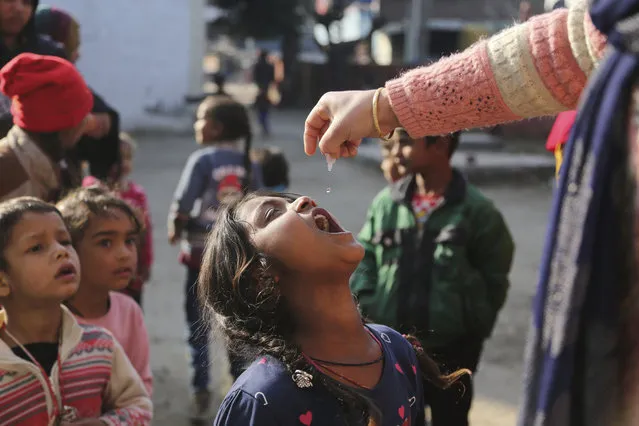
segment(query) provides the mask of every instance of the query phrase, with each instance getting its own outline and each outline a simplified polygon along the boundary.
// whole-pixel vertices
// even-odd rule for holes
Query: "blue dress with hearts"
[[[346,424],[336,398],[320,385],[313,382],[312,387],[302,388],[298,387],[290,374],[282,363],[271,357],[264,357],[255,361],[238,379],[224,400],[214,422],[216,426],[338,426]],[[384,355],[384,362],[381,380],[374,389],[361,391],[364,395],[372,400],[382,412],[382,426],[405,426],[424,425],[423,387],[417,359],[412,347],[396,330],[380,325],[368,325],[370,331],[380,341]]]

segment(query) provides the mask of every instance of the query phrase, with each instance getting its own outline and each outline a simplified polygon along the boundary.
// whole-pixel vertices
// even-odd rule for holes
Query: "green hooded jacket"
[[[432,212],[420,230],[411,205],[415,187],[415,176],[409,176],[382,190],[376,197],[368,210],[366,222],[357,238],[365,248],[365,257],[351,279],[351,287],[359,302],[364,315],[375,322],[393,327],[402,333],[415,333],[428,348],[440,348],[467,339],[482,340],[490,336],[498,314],[505,301],[509,284],[508,278],[514,253],[514,243],[504,219],[493,203],[467,182],[458,171],[454,171],[452,180],[445,194],[443,204]]]

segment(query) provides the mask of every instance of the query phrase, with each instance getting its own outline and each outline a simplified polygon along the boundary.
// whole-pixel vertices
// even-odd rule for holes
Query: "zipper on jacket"
[[[430,311],[428,302],[432,286],[432,268],[436,234],[432,235],[427,230],[428,223],[436,212],[446,205],[445,200],[430,213],[425,221],[420,225],[413,209],[411,201],[405,199],[404,204],[412,213],[416,226],[416,231],[412,236],[410,243],[405,246],[408,252],[403,252],[402,256],[398,294],[397,319],[402,331],[411,332],[411,328],[415,328],[418,334],[429,333],[429,319]],[[417,310],[420,303],[424,304],[423,308],[419,306],[420,318],[412,317]],[[419,324],[424,329],[416,329]]]

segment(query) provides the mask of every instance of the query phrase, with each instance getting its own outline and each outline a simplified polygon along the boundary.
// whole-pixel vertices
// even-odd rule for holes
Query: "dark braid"
[[[471,371],[467,369],[459,369],[447,375],[442,375],[439,367],[435,361],[426,353],[422,346],[420,341],[414,336],[410,335],[404,335],[404,337],[413,347],[424,379],[432,383],[440,389],[446,389],[456,382],[465,375],[472,375]]]
[[[241,356],[254,359],[261,355],[269,355],[283,363],[291,374],[298,369],[312,374],[316,385],[320,384],[336,398],[342,409],[346,425],[361,425],[364,419],[369,426],[381,425],[381,413],[372,400],[356,390],[341,383],[310,365],[303,356],[301,349],[294,341],[295,323],[284,299],[281,295],[269,268],[273,261],[265,257],[252,243],[248,227],[238,216],[238,211],[244,203],[261,195],[253,193],[222,210],[207,243],[198,282],[198,293],[200,300],[213,316],[228,342],[229,350]],[[434,369],[425,370],[427,378],[440,377],[437,367],[431,359]],[[440,382],[446,386],[458,378],[455,372],[449,379],[443,377]],[[282,194],[270,194],[291,200],[289,195]],[[420,366],[425,355],[421,349]]]
[[[206,117],[222,125],[222,132],[217,138],[222,141],[232,141],[240,139],[244,139],[244,153],[243,164],[246,171],[243,181],[243,189],[246,194],[252,181],[252,163],[250,157],[250,152],[252,144],[252,133],[250,119],[247,110],[243,105],[229,97],[225,96],[214,96],[206,98],[200,106],[206,108],[205,113]]]

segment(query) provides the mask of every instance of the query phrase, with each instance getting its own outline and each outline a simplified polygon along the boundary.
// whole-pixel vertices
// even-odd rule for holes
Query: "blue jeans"
[[[197,281],[199,270],[192,268],[187,268],[187,275],[185,289],[185,306],[186,318],[189,330],[188,342],[191,354],[191,366],[193,370],[192,386],[195,391],[203,390],[207,390],[209,385],[209,324],[203,321],[203,313],[197,298]]]
[[[269,112],[270,111],[266,108],[262,109],[258,109],[258,118],[264,134],[269,136],[270,132],[269,113]]]

